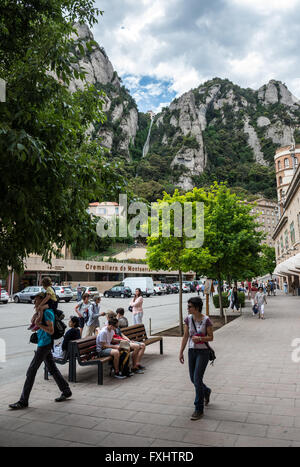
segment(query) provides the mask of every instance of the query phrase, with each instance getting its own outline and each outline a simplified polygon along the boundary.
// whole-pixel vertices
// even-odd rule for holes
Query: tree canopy
[[[71,94],[68,89],[71,79],[84,79],[84,72],[77,67],[78,57],[86,52],[77,37],[73,26],[75,22],[87,22],[90,26],[97,21],[97,15],[102,13],[95,7],[93,0],[3,0],[0,7],[0,77],[6,81],[6,102],[0,104],[0,194],[1,202],[0,225],[0,271],[6,271],[8,267],[18,270],[22,269],[24,259],[31,253],[42,255],[44,260],[49,262],[53,254],[58,254],[62,245],[78,244],[95,233],[94,223],[87,212],[89,202],[106,198],[112,199],[123,187],[114,163],[109,161],[98,142],[89,140],[89,130],[92,122],[103,122],[105,117],[102,111],[102,94],[92,86]]]

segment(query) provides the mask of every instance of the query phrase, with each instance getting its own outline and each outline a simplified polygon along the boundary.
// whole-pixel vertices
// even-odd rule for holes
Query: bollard
[[[149,335],[151,336],[152,335],[151,322],[151,318],[149,318]]]

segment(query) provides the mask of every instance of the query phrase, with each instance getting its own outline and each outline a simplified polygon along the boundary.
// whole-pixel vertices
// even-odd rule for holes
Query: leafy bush
[[[222,303],[224,308],[229,308],[230,304],[230,303],[227,296],[227,292],[223,292],[222,295]],[[240,305],[243,309],[245,306],[245,293],[243,292],[238,292],[238,297]],[[219,295],[214,295],[213,300],[215,308],[220,308],[219,299]]]

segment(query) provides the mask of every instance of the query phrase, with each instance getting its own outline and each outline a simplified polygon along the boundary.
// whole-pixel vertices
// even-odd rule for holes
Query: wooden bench
[[[81,366],[86,366],[97,365],[98,369],[98,385],[103,385],[103,365],[108,362],[112,362],[113,358],[111,356],[98,358],[96,350],[96,336],[92,336],[74,341],[71,341],[70,346],[69,374],[71,378],[69,381],[76,383],[76,361]],[[143,324],[126,327],[121,329],[122,333],[132,341],[144,342],[146,346],[156,342],[160,342],[160,354],[163,354],[163,342],[162,337],[158,337],[148,338]]]
[[[136,324],[138,325],[133,325],[125,328],[121,328],[121,332],[132,341],[143,342],[147,346],[157,342],[160,342],[160,353],[162,356],[163,352],[163,339],[161,336],[148,338],[146,332],[144,324]]]
[[[80,366],[86,366],[97,365],[98,369],[98,384],[103,386],[103,364],[114,360],[111,356],[99,358],[97,354],[96,347],[96,336],[90,336],[92,337],[83,338],[75,341],[71,341],[70,362],[70,373],[72,378],[71,382],[76,383],[76,360]]]

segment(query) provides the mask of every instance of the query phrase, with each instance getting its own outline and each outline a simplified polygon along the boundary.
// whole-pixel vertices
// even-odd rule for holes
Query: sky
[[[300,49],[299,45],[300,31],[300,0],[95,0],[95,4],[104,13],[92,30],[96,41],[104,47],[114,68],[135,99],[140,111],[145,112],[152,109],[156,113],[169,104],[173,99],[215,77],[226,78],[242,87],[256,89],[267,83],[271,79],[282,81],[296,97],[300,99]]]

